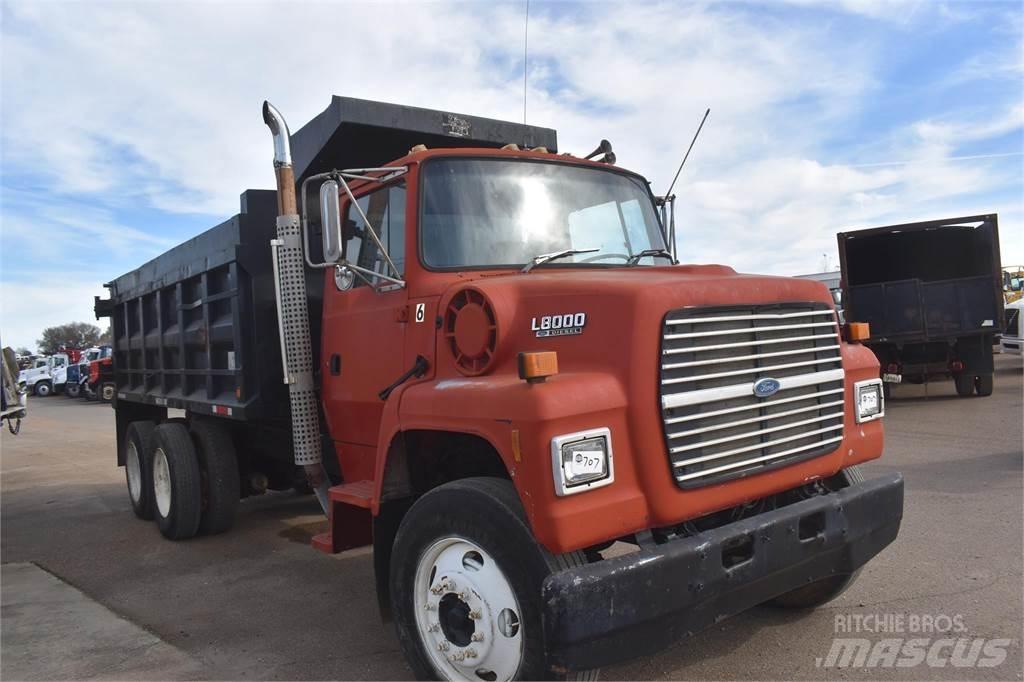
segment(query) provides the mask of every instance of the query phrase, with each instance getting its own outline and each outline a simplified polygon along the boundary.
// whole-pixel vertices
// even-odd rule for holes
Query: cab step
[[[330,507],[328,532],[317,535],[313,538],[311,543],[314,548],[329,554],[334,554],[347,550],[372,544],[372,519],[371,508],[375,487],[374,482],[370,480],[361,480],[329,487],[328,496]]]

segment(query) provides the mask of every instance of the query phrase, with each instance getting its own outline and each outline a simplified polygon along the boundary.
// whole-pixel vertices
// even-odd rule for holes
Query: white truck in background
[[[44,397],[51,395],[58,388],[62,388],[67,378],[67,370],[70,360],[68,353],[57,353],[50,356],[37,358],[34,362],[32,367],[22,370],[19,374],[19,382],[24,382],[29,394]]]

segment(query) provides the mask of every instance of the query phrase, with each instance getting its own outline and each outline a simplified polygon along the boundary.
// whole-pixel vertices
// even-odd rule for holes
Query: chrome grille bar
[[[770,339],[740,342],[724,344],[703,345],[673,349],[667,349],[663,350],[663,355],[697,352],[713,350],[719,350],[735,348],[799,342],[808,341],[807,336],[776,339]],[[829,335],[821,334],[809,338],[815,341],[820,340],[839,339],[838,334],[827,334]]]
[[[814,398],[818,398],[843,392],[842,388],[823,391],[808,395],[803,395],[772,401],[767,401],[739,407],[722,409],[692,415],[673,418],[664,420],[666,424],[672,424],[723,415],[737,412],[748,411],[752,409],[765,409],[779,405]]]
[[[767,319],[786,319],[819,315],[832,315],[832,310],[814,310],[812,311],[804,311],[792,313],[743,315],[699,318],[695,318],[671,319],[667,320],[666,325],[675,325],[697,323],[744,321]]]
[[[667,340],[673,340],[714,336],[746,334],[757,332],[777,331],[826,327],[835,327],[835,322],[830,321],[828,322],[818,322],[802,324],[772,326],[770,327],[746,327],[734,329],[719,330],[704,332],[684,333],[670,334],[663,337]]]
[[[662,369],[679,369],[688,367],[703,366],[713,364],[720,364],[736,362],[747,360],[754,360],[766,358],[779,357],[801,354],[805,354],[809,352],[821,352],[831,350],[839,349],[840,345],[833,345],[831,346],[818,346],[810,348],[803,348],[792,350],[758,354],[735,358],[729,357],[698,361],[677,363],[662,366]]]
[[[728,422],[716,425],[669,434],[669,439],[676,439],[727,428],[732,428],[752,423],[762,422],[817,410],[821,410],[829,407],[842,406],[845,401],[840,400],[827,403],[816,403],[809,406],[774,414],[748,418],[732,422]],[[823,417],[830,418],[842,415],[842,410]],[[702,444],[709,445],[709,441]],[[753,432],[755,435],[760,432]]]
[[[790,449],[782,452],[762,457],[735,463],[722,466],[700,472],[677,476],[677,480],[683,481],[688,480],[702,476],[707,476],[740,467],[788,456],[803,451],[809,450],[824,444],[836,443],[842,440],[842,435],[826,439],[821,442]]]

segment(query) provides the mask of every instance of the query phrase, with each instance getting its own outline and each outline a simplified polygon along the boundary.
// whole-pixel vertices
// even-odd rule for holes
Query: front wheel
[[[554,557],[534,540],[513,485],[509,481],[491,478],[469,478],[445,484],[423,495],[406,514],[395,540],[390,572],[392,607],[402,651],[418,679],[457,680],[565,679],[565,673],[555,672],[546,659],[542,621],[541,585],[546,577],[557,570],[587,563],[581,551]],[[597,671],[587,671],[581,678],[595,679]]]
[[[34,389],[34,394],[39,397],[45,397],[50,396],[53,390],[52,385],[49,381],[40,381],[35,384]]]
[[[81,388],[79,384],[70,382],[66,386],[66,393],[69,398],[78,398],[81,393]]]
[[[985,374],[975,377],[974,382],[974,386],[978,396],[990,396],[993,392],[994,385],[993,374]]]

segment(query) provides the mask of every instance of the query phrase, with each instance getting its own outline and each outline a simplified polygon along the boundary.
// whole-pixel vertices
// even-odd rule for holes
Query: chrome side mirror
[[[335,180],[329,180],[320,185],[320,200],[321,212],[323,253],[325,262],[332,263],[342,260],[343,252],[343,243],[340,210],[339,185]]]

